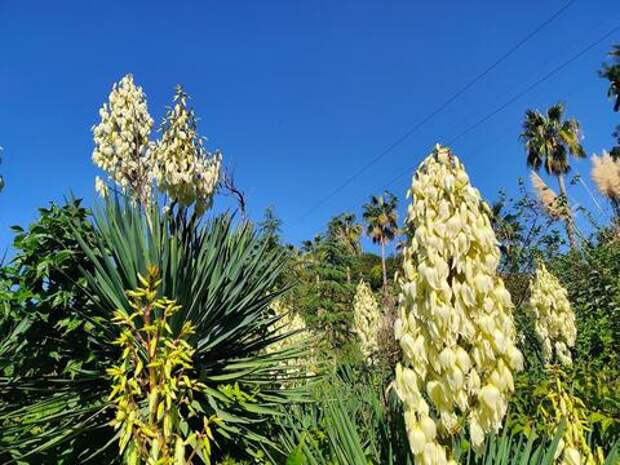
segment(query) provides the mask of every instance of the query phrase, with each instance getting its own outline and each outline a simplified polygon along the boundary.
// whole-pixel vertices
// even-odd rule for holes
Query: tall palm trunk
[[[575,231],[575,226],[574,221],[567,194],[565,186],[564,178],[564,174],[557,174],[558,179],[559,189],[565,203],[566,209],[567,210],[566,215],[565,222],[566,226],[566,230],[569,242],[572,249],[576,250],[578,246]]]
[[[382,238],[380,242],[381,246],[381,254],[382,264],[383,280],[383,284],[384,292],[388,291],[387,290],[387,273],[385,255],[385,240],[383,239]]]

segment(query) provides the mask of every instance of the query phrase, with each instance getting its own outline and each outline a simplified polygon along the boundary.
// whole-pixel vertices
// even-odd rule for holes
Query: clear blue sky
[[[488,75],[339,194],[308,216],[303,214],[351,174],[405,132],[565,4],[565,0],[504,2],[490,1],[290,1],[188,2],[182,1],[116,2],[0,0],[0,144],[5,148],[1,171],[8,185],[0,197],[0,249],[11,243],[10,224],[26,224],[35,217],[37,208],[72,191],[90,204],[94,197],[93,181],[97,171],[89,159],[92,148],[90,129],[113,83],[130,71],[147,92],[151,113],[158,121],[176,83],[182,83],[190,94],[211,148],[222,148],[226,164],[234,169],[238,184],[247,192],[251,216],[258,218],[270,203],[283,220],[285,239],[296,243],[320,231],[330,216],[348,210],[358,212],[369,194],[381,191],[389,180],[421,159],[435,143],[450,139],[620,23],[620,2],[576,0],[564,13]],[[501,186],[514,191],[517,176],[526,176],[523,150],[517,139],[522,115],[527,107],[543,108],[559,100],[566,101],[568,113],[582,121],[588,154],[612,146],[611,132],[620,119],[605,96],[606,84],[596,73],[613,43],[620,43],[618,32],[540,86],[453,144],[456,152],[464,161],[476,186],[491,200]],[[389,188],[403,199],[409,180],[403,177]],[[575,168],[587,176],[589,163],[582,160]],[[577,201],[588,202],[580,188],[574,188]],[[218,199],[220,209],[231,205],[227,199]]]

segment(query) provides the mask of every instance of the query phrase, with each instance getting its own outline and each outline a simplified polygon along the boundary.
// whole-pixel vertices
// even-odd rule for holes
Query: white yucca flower
[[[221,155],[219,151],[211,155],[204,147],[204,139],[197,134],[197,121],[193,111],[187,105],[188,95],[178,85],[172,106],[168,111],[162,125],[162,135],[154,150],[155,168],[155,174],[159,190],[165,193],[172,199],[185,206],[195,203],[196,210],[200,213],[210,207],[213,195],[217,187],[220,175]]]
[[[187,107],[188,96],[178,86],[172,107],[167,113],[163,123],[161,140],[154,142],[148,140],[154,123],[147,110],[146,97],[141,87],[136,87],[132,75],[127,75],[114,85],[108,101],[100,110],[101,123],[93,127],[95,146],[92,157],[94,163],[106,172],[110,180],[117,184],[120,191],[145,205],[151,200],[153,183],[174,202],[186,207],[193,203],[198,214],[210,207],[220,177],[221,155],[218,151],[212,155],[204,149],[202,137],[198,136],[196,118],[193,111]],[[103,179],[97,178],[95,188],[104,197],[107,193],[107,187]]]
[[[148,202],[152,186],[153,164],[149,148],[149,136],[153,125],[153,121],[148,112],[146,98],[141,87],[135,85],[132,75],[128,74],[120,82],[114,84],[110,94],[108,103],[103,105],[99,112],[101,122],[93,127],[93,133],[95,145],[92,155],[92,159],[95,164],[107,173],[110,179],[119,186],[121,191],[144,203]],[[101,182],[96,188],[101,192]]]
[[[309,347],[311,349],[304,351],[303,357],[289,359],[284,363],[291,368],[287,372],[294,378],[298,378],[299,375],[312,376],[319,371],[319,363],[317,360],[317,354],[313,347],[317,337],[306,325],[301,315],[291,310],[290,306],[280,300],[276,300],[271,305],[272,310],[280,319],[277,323],[277,328],[272,336],[284,338],[270,344],[267,348],[267,352],[272,353],[279,352],[288,349],[303,349]]]
[[[406,425],[411,449],[418,464],[431,465],[454,464],[447,451],[450,437],[459,432],[460,418],[467,417],[472,447],[480,450],[486,434],[499,432],[506,411],[510,394],[514,390],[513,373],[522,369],[522,356],[515,343],[516,336],[510,296],[496,272],[500,257],[496,238],[490,223],[489,208],[481,199],[479,191],[472,187],[462,164],[448,149],[438,145],[417,170],[408,195],[412,196],[407,221],[414,234],[404,250],[404,275],[400,281],[401,287],[399,317],[395,324],[395,335],[403,350],[403,361],[396,366],[396,389],[404,404]]]
[[[568,299],[566,290],[560,283],[557,278],[547,271],[542,263],[538,268],[535,276],[530,285],[531,294],[529,303],[529,307],[535,318],[535,332],[542,347],[545,363],[550,364],[554,356],[563,365],[568,366],[572,364],[570,348],[574,347],[577,334],[575,314]]]
[[[592,155],[592,164],[591,177],[598,190],[610,200],[614,208],[616,215],[620,217],[620,159],[614,160],[609,153],[605,152],[600,156]]]
[[[278,328],[273,336],[287,336],[273,343],[268,346],[268,351],[272,353],[280,351],[290,347],[300,346],[307,338],[307,329],[303,318],[298,314],[291,311],[291,309],[279,300],[275,300],[271,305],[272,310],[280,319],[277,324]]]
[[[365,281],[361,280],[356,289],[353,303],[354,311],[354,328],[360,340],[362,352],[368,361],[371,361],[373,356],[378,352],[378,344],[377,339],[380,321],[380,312],[378,303],[369,286]]]
[[[532,171],[530,177],[535,192],[540,203],[549,217],[553,219],[558,219],[565,218],[567,215],[564,207],[562,206],[558,196],[544,181],[536,172]]]

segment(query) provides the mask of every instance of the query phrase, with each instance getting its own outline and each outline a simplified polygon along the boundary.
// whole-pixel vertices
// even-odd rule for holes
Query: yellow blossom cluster
[[[173,335],[169,321],[181,307],[174,301],[156,295],[161,282],[159,268],[151,266],[144,277],[138,274],[140,285],[137,289],[127,292],[131,308],[117,310],[112,321],[119,327],[120,334],[114,342],[120,348],[121,356],[118,363],[106,370],[112,381],[112,389],[108,399],[115,408],[115,416],[111,424],[118,433],[119,446],[125,463],[138,465],[143,464],[173,465],[186,462],[187,455],[201,457],[205,463],[210,463],[211,444],[214,439],[213,428],[222,422],[214,415],[208,417],[201,408],[196,408],[196,397],[205,392],[207,386],[195,378],[192,360],[195,350],[188,341],[195,330],[190,321],[185,321],[177,335]]]
[[[396,366],[396,389],[403,402],[409,442],[417,464],[426,465],[454,464],[446,446],[452,436],[459,432],[462,418],[466,417],[472,446],[479,450],[483,444],[485,434],[498,432],[507,409],[509,397],[514,388],[513,373],[522,369],[523,359],[515,344],[516,337],[510,296],[496,272],[500,257],[496,239],[489,218],[489,208],[481,199],[479,191],[472,187],[462,164],[447,148],[438,145],[420,166],[415,175],[408,195],[412,196],[407,219],[412,236],[404,251],[404,274],[400,281],[399,317],[395,323],[395,336],[403,350],[403,361]]]
[[[586,434],[589,422],[586,407],[581,399],[568,393],[558,374],[555,379],[555,385],[546,396],[551,405],[551,409],[544,409],[546,420],[559,426],[560,421],[564,422],[564,433],[558,444],[554,457],[556,465],[601,465],[605,462],[602,449],[598,447],[594,454],[588,443]]]
[[[371,360],[378,350],[377,336],[379,331],[380,315],[379,305],[368,284],[361,279],[356,289],[353,303],[354,311],[354,328],[360,340],[362,352],[367,360]]]
[[[152,166],[149,136],[153,126],[153,121],[148,112],[146,97],[141,87],[136,87],[132,75],[126,75],[119,83],[115,83],[109,97],[109,102],[103,105],[99,112],[101,122],[93,127],[93,133],[95,145],[92,155],[92,159],[95,164],[107,173],[110,179],[119,186],[121,190],[139,201],[146,202],[150,194],[152,185]],[[97,190],[103,195],[105,184],[100,179],[96,184]]]
[[[543,357],[546,363],[550,363],[554,354],[561,365],[570,366],[572,362],[570,348],[574,346],[576,338],[576,327],[575,314],[568,299],[566,290],[560,283],[557,278],[547,271],[542,263],[538,268],[535,276],[530,285],[531,294],[529,304],[530,309],[535,317],[535,332],[543,349]]]
[[[221,157],[219,151],[212,155],[204,148],[203,138],[198,135],[196,118],[192,109],[188,108],[187,104],[188,96],[179,85],[174,98],[173,107],[168,110],[162,126],[162,135],[155,148],[155,175],[159,190],[186,206],[196,202],[196,209],[200,212],[209,207],[219,180]]]

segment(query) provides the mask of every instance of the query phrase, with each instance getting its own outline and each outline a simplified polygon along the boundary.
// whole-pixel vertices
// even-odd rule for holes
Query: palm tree
[[[609,81],[608,96],[614,100],[614,111],[620,111],[620,44],[616,44],[608,55],[612,57],[612,64],[605,63],[600,71],[600,76],[608,80]]]
[[[397,199],[395,195],[385,190],[384,195],[378,196],[373,195],[369,203],[364,204],[363,208],[364,210],[363,217],[367,225],[366,233],[374,243],[380,244],[381,252],[384,290],[387,288],[387,273],[385,257],[385,245],[394,239],[398,230],[397,223]]]
[[[536,110],[526,110],[523,126],[523,131],[520,136],[525,146],[527,154],[527,165],[537,172],[543,165],[546,172],[557,177],[560,191],[566,210],[566,228],[569,241],[572,248],[577,248],[574,222],[568,201],[564,176],[570,169],[569,157],[583,158],[586,154],[584,149],[580,142],[580,123],[575,119],[563,120],[564,106],[560,103],[551,106],[544,115]]]
[[[601,77],[609,81],[608,96],[614,100],[614,111],[620,111],[620,44],[617,44],[609,54],[612,58],[611,64],[605,63],[599,73]],[[620,159],[620,126],[617,126],[613,135],[616,139],[616,144],[610,151],[610,155],[615,159]]]
[[[360,240],[363,232],[362,224],[356,223],[356,215],[353,213],[346,212],[332,218],[327,225],[327,239],[333,242],[337,247],[341,249],[350,257],[359,256],[361,252],[361,244]],[[351,268],[348,264],[346,267],[347,273],[347,283],[351,285]]]
[[[362,224],[356,223],[356,214],[347,212],[332,218],[328,224],[327,230],[327,235],[329,239],[333,240],[344,247],[344,248],[350,255],[357,256],[361,253],[361,245],[360,241],[363,230]]]

